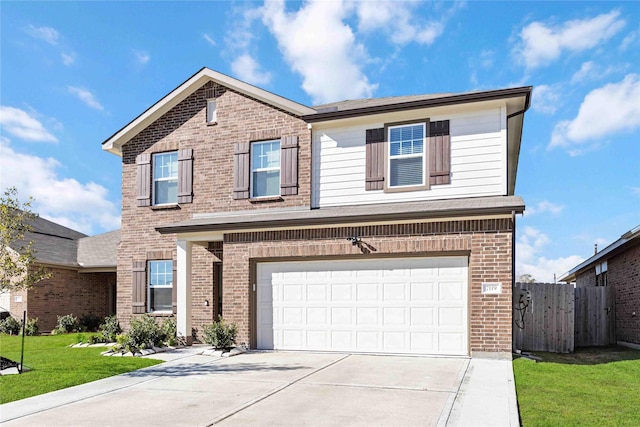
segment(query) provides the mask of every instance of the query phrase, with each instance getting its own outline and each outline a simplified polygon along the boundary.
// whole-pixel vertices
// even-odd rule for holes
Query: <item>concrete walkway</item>
[[[492,426],[519,426],[511,360],[385,356],[325,353],[271,352],[251,352],[231,358],[213,358],[196,354],[197,347],[156,355],[167,362],[152,367],[0,406],[0,424],[8,426],[53,426],[152,425],[156,426],[265,425],[351,425]]]

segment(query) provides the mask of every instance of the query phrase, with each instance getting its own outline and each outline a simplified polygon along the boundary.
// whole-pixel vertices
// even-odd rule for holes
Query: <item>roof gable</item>
[[[132,138],[156,120],[173,108],[207,82],[211,81],[288,112],[297,116],[312,114],[316,113],[316,110],[231,77],[204,67],[179,86],[150,107],[132,121],[102,143],[102,149],[121,156],[122,152],[120,148]]]

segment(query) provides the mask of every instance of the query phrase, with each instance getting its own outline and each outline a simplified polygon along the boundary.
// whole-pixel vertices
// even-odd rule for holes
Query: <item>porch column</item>
[[[191,345],[193,340],[192,333],[192,259],[192,242],[181,240],[177,240],[177,247],[177,309],[176,318],[177,322],[177,336],[179,341],[187,345]]]

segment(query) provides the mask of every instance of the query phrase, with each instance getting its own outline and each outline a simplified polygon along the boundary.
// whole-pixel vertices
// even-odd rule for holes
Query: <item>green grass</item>
[[[578,349],[574,354],[561,354],[534,352],[535,356],[542,358],[542,363],[523,358],[516,359],[513,363],[520,414],[523,427],[549,426],[640,426],[640,352],[620,347]]]
[[[78,334],[66,334],[53,336],[37,336],[25,337],[24,367],[32,370],[26,371],[21,375],[6,375],[0,377],[0,403],[5,403],[89,382],[161,363],[161,361],[146,358],[122,357],[105,357],[100,355],[105,347],[87,348],[70,348],[69,345],[78,342]],[[0,355],[16,362],[20,362],[21,336],[10,336],[2,334],[0,338]]]

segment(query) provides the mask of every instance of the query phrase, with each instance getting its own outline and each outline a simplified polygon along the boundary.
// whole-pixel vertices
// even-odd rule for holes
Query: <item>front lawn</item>
[[[24,364],[30,371],[25,370],[22,375],[6,375],[0,377],[0,403],[5,403],[108,377],[161,363],[161,361],[152,359],[133,357],[104,357],[100,355],[105,347],[87,348],[70,348],[69,345],[78,342],[78,334],[64,334],[52,336],[33,336],[25,337],[25,343]],[[21,337],[1,334],[0,339],[0,356],[20,362]]]
[[[523,427],[548,426],[640,426],[640,351],[619,347],[578,349],[574,354],[559,354],[538,352],[532,353],[544,361],[538,362],[523,358],[515,359],[513,363],[520,414]]]

